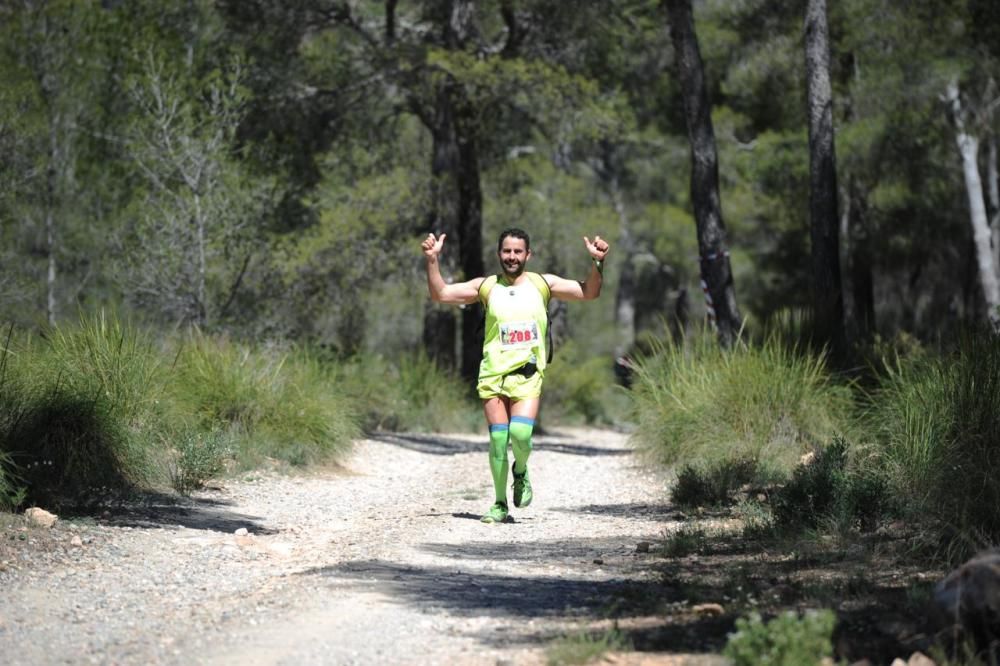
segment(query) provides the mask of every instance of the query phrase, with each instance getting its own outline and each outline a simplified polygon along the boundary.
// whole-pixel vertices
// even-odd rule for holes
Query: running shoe
[[[509,513],[508,506],[505,502],[500,502],[498,501],[492,506],[486,514],[481,517],[481,522],[491,524],[504,522],[507,518]]]
[[[528,472],[527,467],[522,474],[516,473],[512,464],[513,486],[513,500],[515,507],[527,507],[531,502],[533,498],[532,486],[528,477]]]

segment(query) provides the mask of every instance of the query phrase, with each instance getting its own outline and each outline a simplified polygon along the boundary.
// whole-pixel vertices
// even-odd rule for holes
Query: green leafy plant
[[[551,666],[565,666],[589,663],[610,651],[617,651],[629,649],[629,643],[616,627],[603,632],[596,633],[590,632],[581,632],[577,634],[565,636],[555,641],[547,650],[547,663]]]
[[[337,371],[337,381],[356,407],[362,427],[366,430],[462,432],[472,431],[481,426],[481,408],[474,400],[470,386],[423,354],[403,354],[394,362],[377,355],[362,355],[342,364]]]
[[[231,443],[222,431],[201,432],[189,428],[172,435],[169,442],[165,442],[176,452],[176,457],[171,466],[171,486],[180,493],[185,494],[202,487],[206,481],[223,473],[226,469],[227,461],[231,460],[233,453]]]
[[[794,666],[817,665],[825,658],[831,657],[833,653],[831,638],[836,622],[836,615],[831,610],[809,611],[801,616],[789,611],[765,623],[759,614],[755,613],[736,620],[736,632],[730,635],[722,653],[736,666]]]
[[[735,493],[744,485],[754,480],[757,472],[757,464],[753,459],[739,458],[730,460],[722,460],[703,466],[688,464],[681,468],[671,495],[673,502],[683,507],[721,506],[733,503]]]
[[[706,545],[708,536],[705,530],[699,527],[684,526],[674,532],[669,536],[664,544],[663,549],[664,555],[677,558],[697,553],[703,550]]]
[[[819,452],[812,461],[796,468],[790,481],[771,495],[770,502],[777,526],[784,528],[817,528],[826,522],[846,528],[857,527],[864,531],[871,531],[883,519],[896,513],[885,478],[872,468],[854,468],[849,465],[847,441],[838,437],[828,446]]]

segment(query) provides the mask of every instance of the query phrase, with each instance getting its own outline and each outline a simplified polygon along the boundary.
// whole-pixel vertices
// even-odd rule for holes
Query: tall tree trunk
[[[458,222],[461,270],[466,280],[485,274],[485,269],[482,252],[482,195],[478,146],[472,121],[460,114],[456,126],[456,138],[458,142],[458,169],[453,175],[456,181],[458,197]],[[472,380],[477,377],[482,356],[482,342],[476,337],[483,315],[482,306],[476,303],[462,309],[461,365],[460,370],[462,378]]]
[[[453,253],[443,257],[442,271],[447,281],[461,273],[460,279],[470,279],[484,274],[482,252],[482,198],[478,144],[474,122],[470,117],[461,89],[454,81],[446,79],[438,83],[431,130],[433,138],[434,227],[457,241],[458,257]],[[430,306],[425,317],[424,341],[431,356],[449,367],[459,367],[462,377],[473,380],[478,374],[482,348],[477,336],[482,310],[478,304],[463,307],[461,318],[461,362],[456,363],[454,310],[443,311],[438,307]],[[472,28],[474,5],[470,0],[451,0],[447,14],[447,25],[442,26],[447,47],[452,50],[462,50]]]
[[[846,340],[840,267],[836,171],[832,109],[832,96],[829,71],[829,50],[826,5],[826,0],[808,0],[805,22],[805,50],[809,123],[810,173],[810,225],[812,268],[813,316],[817,341],[828,345],[835,363],[843,364],[846,354]]]
[[[429,227],[436,234],[446,234],[452,241],[440,257],[440,268],[446,283],[454,281],[458,271],[461,248],[461,239],[458,230],[458,198],[453,177],[458,167],[458,148],[455,133],[454,112],[448,88],[448,81],[438,85],[432,124],[429,128],[432,135],[432,209]],[[446,368],[456,368],[456,322],[453,307],[428,303],[425,309],[423,336],[424,347],[430,358]]]
[[[693,20],[691,0],[664,0],[670,23],[670,32],[676,56],[678,74],[683,95],[685,115],[691,149],[691,194],[696,222],[699,247],[701,276],[710,315],[714,320],[721,346],[728,347],[733,344],[740,330],[741,318],[737,305],[718,188],[718,160],[710,107],[704,80],[703,66]]]
[[[951,107],[952,117],[956,130],[955,141],[962,159],[963,173],[970,212],[970,221],[972,228],[981,288],[983,293],[989,321],[995,331],[1000,331],[1000,283],[997,273],[997,267],[991,246],[991,232],[987,215],[983,189],[978,162],[979,139],[967,131],[957,80],[947,85],[946,97]]]

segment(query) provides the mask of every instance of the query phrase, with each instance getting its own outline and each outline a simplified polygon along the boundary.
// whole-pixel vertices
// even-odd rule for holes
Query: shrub
[[[381,430],[430,432],[471,431],[482,425],[481,407],[473,398],[472,386],[438,365],[424,353],[420,353],[401,356],[394,364],[378,355],[359,356],[342,364],[337,372],[337,381],[355,405],[361,425],[367,431]]]
[[[816,528],[825,523],[831,523],[845,528],[858,527],[866,532],[875,528],[882,518],[895,513],[886,480],[871,467],[856,469],[849,465],[847,442],[841,438],[837,440],[818,453],[812,461],[795,469],[791,480],[772,494],[770,501],[776,525],[782,528]]]
[[[28,337],[8,338],[0,398],[0,449],[19,465],[29,501],[51,504],[101,488],[119,489],[156,482],[162,472],[160,451],[148,445],[148,439],[159,425],[154,406],[161,375],[157,353],[145,334],[103,313],[91,318],[82,318],[79,324],[48,331],[44,339]]]
[[[170,473],[171,486],[180,493],[185,494],[204,486],[205,482],[223,473],[226,469],[226,463],[233,458],[233,448],[230,439],[221,431],[202,432],[194,429],[184,429],[173,434],[165,443],[175,451],[175,458],[172,462]]]
[[[349,400],[337,385],[335,371],[308,350],[248,345],[194,331],[184,339],[177,355],[175,372],[169,389],[177,408],[193,415],[201,432],[225,431],[234,443],[234,453],[242,467],[254,466],[269,456],[293,464],[305,464],[325,460],[348,447],[357,431]]]
[[[23,484],[23,480],[15,463],[9,455],[0,451],[0,511],[11,511],[21,506],[26,498],[26,489]]]
[[[695,339],[663,343],[655,354],[637,360],[634,386],[636,429],[635,437],[640,446],[668,465],[679,461],[704,465],[727,459],[750,459],[776,470],[790,471],[803,453],[840,432],[849,432],[852,427],[852,396],[849,388],[833,383],[820,357],[783,345],[775,335],[758,345],[737,344],[732,350],[722,350],[711,336],[703,335]]]
[[[616,383],[610,357],[590,353],[574,340],[570,339],[560,345],[552,363],[546,368],[545,383],[545,414],[563,421],[582,421],[587,424],[612,424],[619,420],[617,416],[627,411],[627,396]]]
[[[735,493],[743,486],[756,479],[757,463],[748,457],[730,460],[722,460],[705,466],[685,465],[678,474],[677,481],[672,491],[672,501],[680,506],[689,507],[718,506],[731,504],[734,500]]]
[[[790,610],[765,623],[757,612],[736,621],[736,632],[730,635],[722,653],[736,666],[801,666],[821,663],[823,659],[831,657],[833,652],[831,638],[836,622],[836,615],[829,610],[806,612],[801,618]]]
[[[1000,477],[997,473],[997,452],[1000,448],[1000,339],[988,332],[968,332],[960,336],[955,351],[940,357],[922,356],[889,364],[880,389],[872,396],[869,422],[877,440],[883,464],[888,471],[894,492],[906,499],[916,518],[931,518],[941,526],[941,531],[958,535],[966,547],[950,548],[952,557],[965,558],[983,542],[997,542],[1000,538]]]
[[[582,632],[578,634],[566,636],[554,642],[547,650],[547,663],[551,666],[565,666],[590,663],[599,658],[607,652],[628,649],[630,644],[616,627],[603,632],[595,633]]]

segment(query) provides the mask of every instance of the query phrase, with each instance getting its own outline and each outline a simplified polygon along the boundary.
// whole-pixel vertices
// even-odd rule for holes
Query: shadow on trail
[[[552,510],[565,513],[617,517],[624,517],[632,519],[666,522],[683,520],[686,516],[674,506],[668,503],[649,504],[639,503],[627,503],[623,504],[595,504],[579,507],[553,507]]]
[[[610,607],[618,600],[637,597],[646,584],[625,580],[589,580],[537,575],[506,576],[441,567],[416,567],[380,560],[350,562],[303,571],[300,575],[313,575],[341,580],[369,591],[374,587],[379,591],[423,608],[430,607],[441,609],[460,616],[481,616],[526,618],[563,616],[589,618],[605,617]]]
[[[367,560],[311,569],[299,574],[334,579],[339,590],[347,587],[379,592],[428,611],[441,610],[457,617],[486,617],[517,622],[498,632],[495,625],[468,633],[486,646],[507,647],[513,644],[533,646],[544,645],[566,634],[562,622],[581,627],[595,627],[591,632],[598,637],[610,620],[618,623],[620,633],[638,651],[696,652],[721,649],[727,634],[733,630],[734,617],[699,617],[690,613],[670,614],[666,609],[671,604],[684,604],[677,591],[654,582],[624,579],[600,580],[531,574],[528,566],[522,575],[508,576],[444,567],[415,567],[379,560]],[[535,626],[523,620],[552,619],[561,624]]]
[[[628,538],[610,537],[604,538],[555,540],[542,542],[498,543],[493,542],[456,544],[448,543],[427,543],[422,546],[420,550],[445,558],[459,560],[475,560],[492,561],[497,559],[514,560],[544,564],[584,564],[586,569],[598,568],[593,559],[612,556],[623,557],[630,557],[636,553],[637,538]],[[648,562],[642,565],[644,570],[648,570]],[[622,564],[616,561],[615,568]]]
[[[60,513],[65,517],[78,517],[91,518],[104,525],[142,529],[182,526],[186,528],[231,534],[239,528],[246,528],[250,533],[260,535],[277,534],[277,530],[263,526],[261,517],[231,511],[232,501],[209,498],[188,498],[162,493],[151,492],[134,495],[109,502],[65,507]]]
[[[413,451],[444,456],[471,453],[486,453],[489,440],[484,436],[478,439],[445,437],[434,435],[387,433],[370,434],[370,439]],[[540,436],[534,442],[536,452],[552,452],[583,456],[615,456],[630,455],[632,451],[594,446],[583,443],[575,443],[572,438]]]

